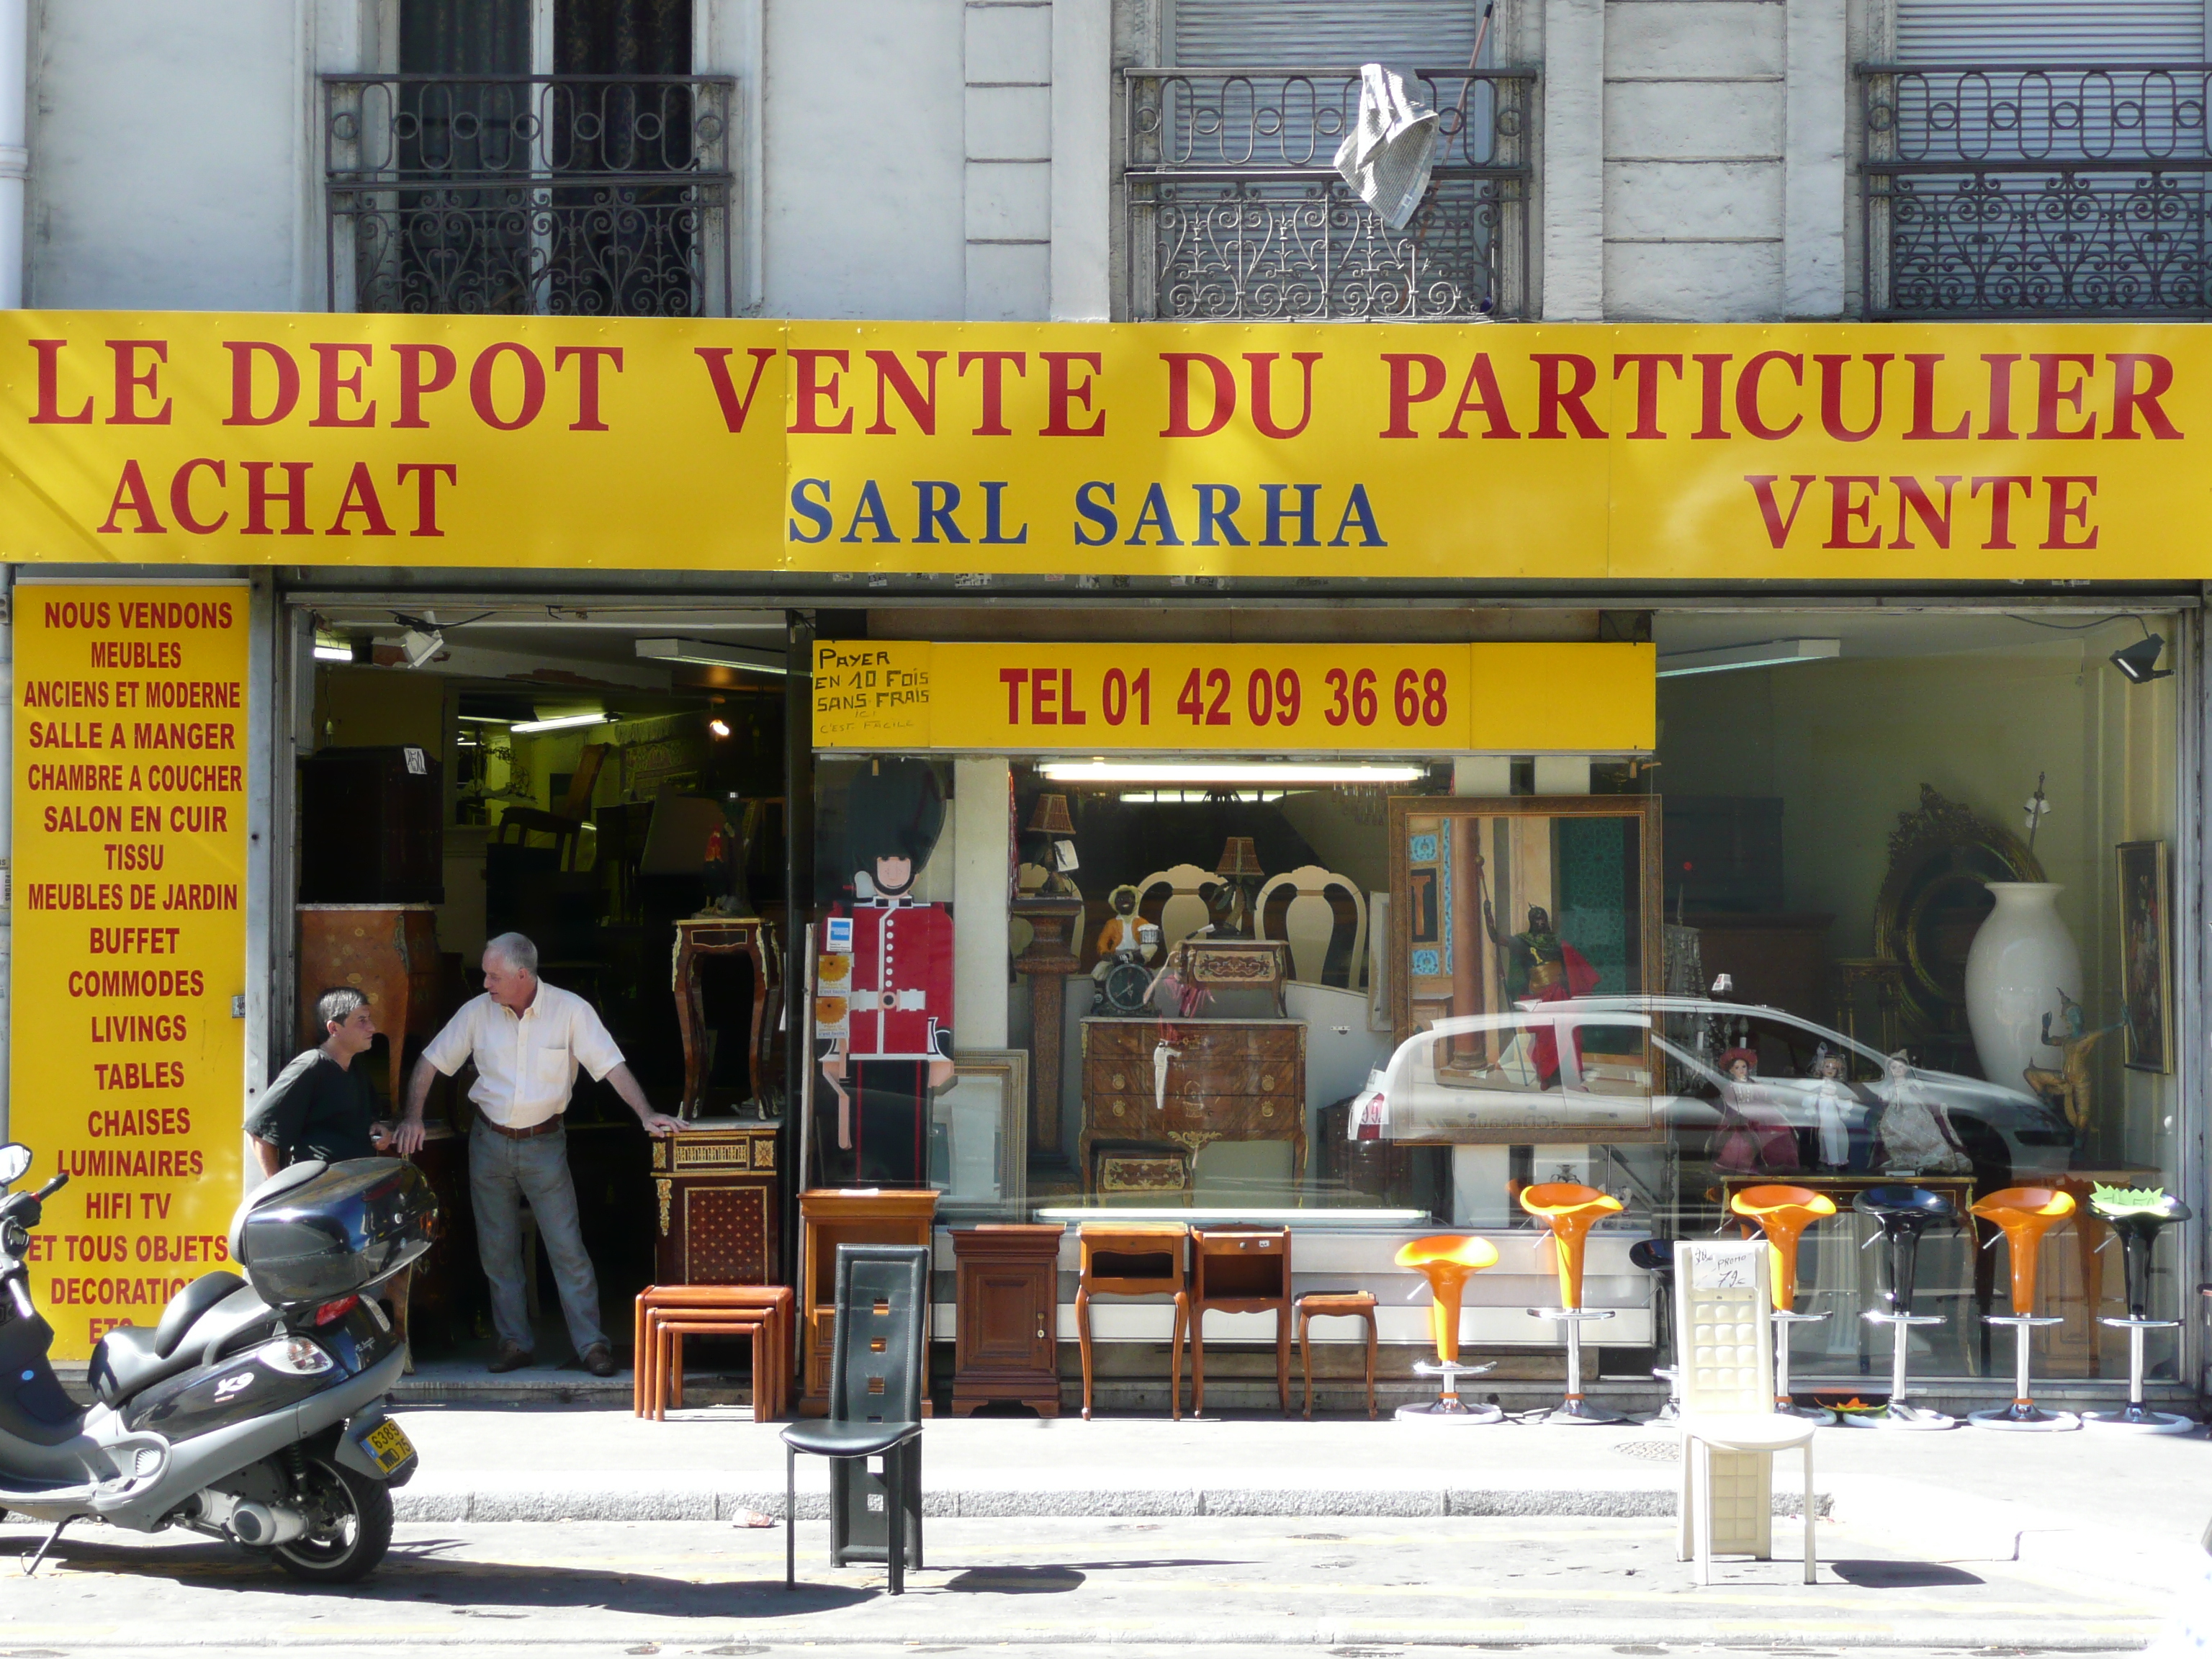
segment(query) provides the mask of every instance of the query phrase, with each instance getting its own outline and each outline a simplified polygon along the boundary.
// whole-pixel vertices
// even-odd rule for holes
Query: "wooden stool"
[[[1291,1239],[1289,1229],[1194,1228],[1191,1230],[1194,1269],[1191,1312],[1194,1415],[1202,1414],[1204,1382],[1203,1315],[1209,1309],[1240,1313],[1274,1313],[1276,1362],[1279,1407],[1284,1415],[1289,1416],[1289,1352],[1292,1331]]]
[[[1372,1420],[1376,1413],[1375,1383],[1378,1343],[1376,1297],[1366,1291],[1318,1291],[1302,1294],[1296,1297],[1297,1332],[1304,1387],[1304,1418],[1311,1419],[1313,1388],[1308,1325],[1312,1317],[1353,1317],[1365,1322],[1365,1380],[1368,1414]]]
[[[634,1415],[660,1419],[670,1395],[668,1358],[655,1318],[765,1326],[769,1329],[769,1352],[763,1354],[759,1337],[754,1337],[756,1417],[781,1415],[788,1394],[794,1341],[796,1297],[789,1287],[771,1285],[700,1285],[649,1287],[636,1298],[634,1314]],[[680,1348],[676,1357],[674,1400],[681,1404]]]
[[[1186,1280],[1185,1245],[1189,1229],[1181,1224],[1088,1223],[1079,1228],[1079,1272],[1074,1306],[1083,1381],[1083,1416],[1087,1420],[1092,1416],[1093,1359],[1088,1304],[1093,1293],[1129,1296],[1170,1295],[1174,1307],[1170,1391],[1171,1415],[1179,1421],[1182,1344],[1191,1310]]]

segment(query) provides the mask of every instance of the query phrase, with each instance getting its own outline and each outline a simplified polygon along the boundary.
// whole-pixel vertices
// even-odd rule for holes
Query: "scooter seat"
[[[205,1341],[186,1340],[197,1330],[203,1339],[212,1332],[201,1323],[210,1313],[247,1288],[238,1274],[219,1270],[197,1279],[173,1298],[155,1328],[122,1326],[110,1330],[94,1345],[87,1378],[100,1401],[113,1407],[161,1381],[191,1370],[201,1362]],[[265,1311],[250,1293],[238,1314]],[[240,1322],[234,1318],[225,1322],[228,1327]]]

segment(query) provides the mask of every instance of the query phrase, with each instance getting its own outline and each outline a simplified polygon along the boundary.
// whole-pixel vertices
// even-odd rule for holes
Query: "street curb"
[[[1230,1486],[1189,1488],[929,1487],[925,1490],[924,1515],[933,1518],[1373,1518],[1497,1517],[1666,1518],[1676,1514],[1677,1492],[1669,1486],[1577,1488],[1382,1486],[1319,1488]],[[786,1493],[781,1489],[709,1482],[661,1482],[649,1488],[616,1486],[580,1476],[525,1485],[465,1486],[420,1480],[394,1494],[395,1516],[402,1522],[445,1524],[586,1522],[728,1522],[746,1510],[782,1519]],[[799,1519],[828,1518],[827,1492],[801,1491],[796,1505]],[[1772,1513],[1788,1518],[1802,1512],[1801,1493],[1776,1492]],[[1815,1502],[1822,1516],[1833,1515],[1834,1495],[1818,1490]]]

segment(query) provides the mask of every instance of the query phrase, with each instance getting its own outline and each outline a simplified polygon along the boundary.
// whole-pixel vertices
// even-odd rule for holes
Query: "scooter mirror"
[[[33,1155],[29,1148],[19,1144],[10,1143],[0,1146],[0,1188],[3,1188],[21,1177],[31,1166]]]

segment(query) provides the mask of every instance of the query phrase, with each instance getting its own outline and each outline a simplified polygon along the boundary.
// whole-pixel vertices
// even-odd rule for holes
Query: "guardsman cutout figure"
[[[834,908],[824,928],[817,1019],[823,1072],[837,1097],[837,1146],[853,1153],[860,1184],[909,1189],[927,1186],[931,1097],[952,1080],[953,922],[948,907],[909,898],[941,833],[945,807],[935,773],[925,762],[884,758],[857,776],[848,794],[848,836],[855,902]]]

